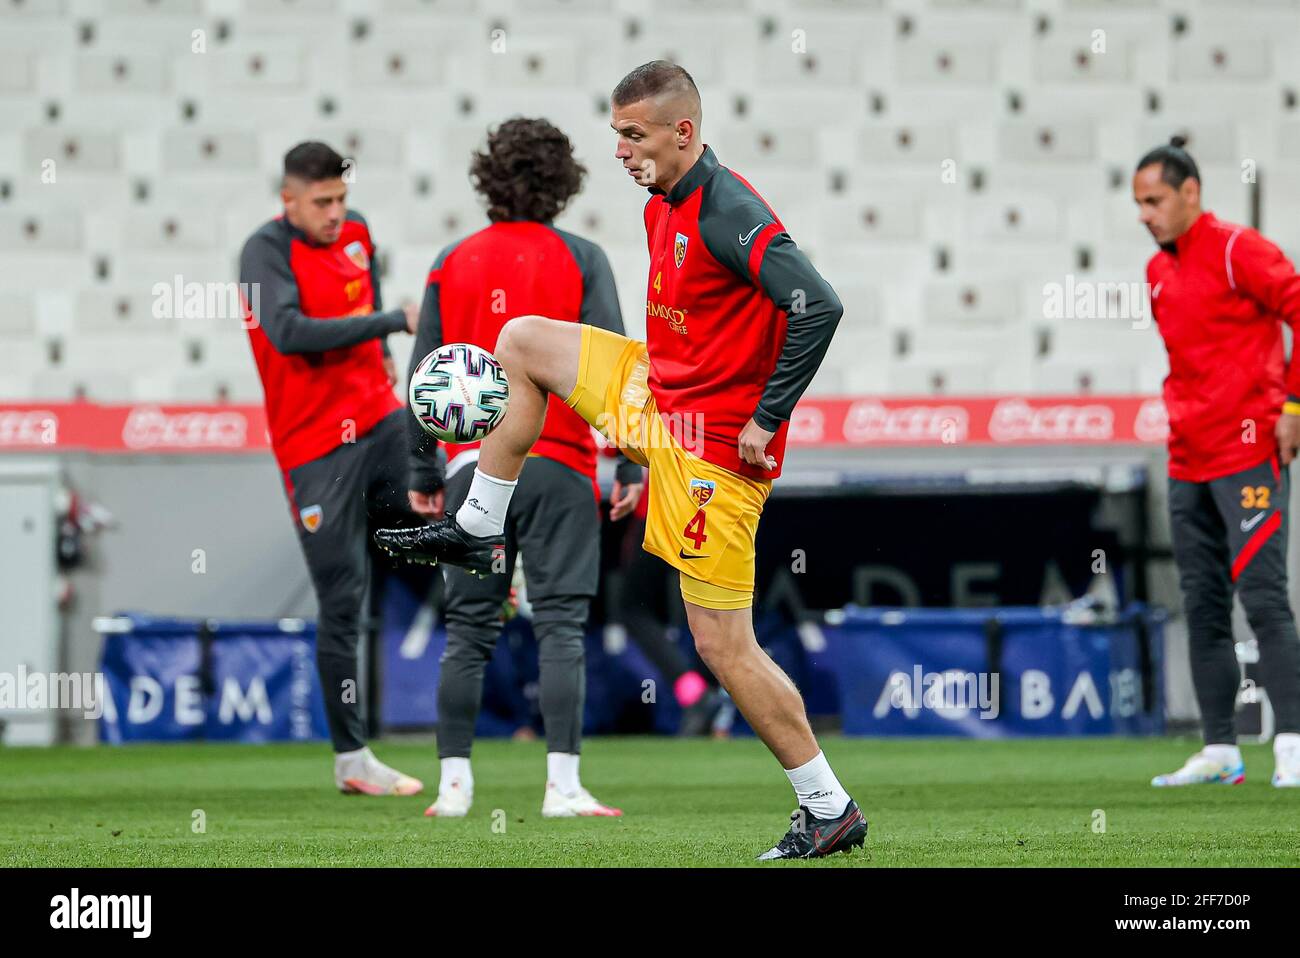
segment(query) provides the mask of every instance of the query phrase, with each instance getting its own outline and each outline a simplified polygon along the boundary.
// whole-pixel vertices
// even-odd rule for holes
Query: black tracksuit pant
[[[1168,481],[1173,547],[1188,625],[1191,667],[1206,744],[1235,744],[1234,707],[1240,676],[1231,624],[1233,589],[1237,592],[1259,645],[1261,681],[1273,706],[1277,732],[1300,732],[1300,643],[1287,592],[1286,541],[1289,530],[1289,477],[1275,456],[1253,468],[1206,482]]]
[[[547,457],[530,456],[526,461],[507,511],[504,540],[506,548],[501,569],[480,578],[452,565],[444,567],[447,646],[442,658],[437,701],[439,758],[469,757],[482,696],[483,673],[501,635],[503,603],[507,600],[517,557],[523,555],[525,580],[539,652],[539,692],[548,752],[579,754],[585,696],[584,629],[599,580],[599,513],[591,477]],[[446,512],[453,515],[468,494],[475,466],[468,463],[447,480]]]
[[[300,542],[318,600],[317,661],[332,744],[336,752],[351,751],[365,746],[366,731],[358,684],[358,650],[363,607],[370,573],[371,533],[379,527],[422,525],[424,520],[410,510],[407,498],[409,450],[403,417],[409,414],[404,407],[388,415],[355,442],[345,442],[326,455],[287,471],[286,489],[297,524]]]

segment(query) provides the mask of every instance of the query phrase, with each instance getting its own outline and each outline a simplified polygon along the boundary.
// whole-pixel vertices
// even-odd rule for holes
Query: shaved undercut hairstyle
[[[623,106],[643,100],[667,95],[685,97],[693,105],[696,116],[700,114],[700,97],[695,82],[685,69],[667,60],[655,60],[637,67],[620,81],[610,97],[614,106]]]
[[[316,141],[307,141],[294,146],[284,157],[283,173],[285,178],[296,178],[311,183],[343,177],[346,169],[345,159],[327,144]]]

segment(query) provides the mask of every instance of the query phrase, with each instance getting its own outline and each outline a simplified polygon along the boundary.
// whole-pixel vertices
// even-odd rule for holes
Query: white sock
[[[468,534],[479,537],[498,535],[503,532],[508,507],[517,482],[504,480],[487,475],[476,467],[466,499],[456,512],[456,521]]]
[[[1202,751],[1205,756],[1226,766],[1236,766],[1242,762],[1240,751],[1237,745],[1217,744],[1205,746]]]
[[[357,761],[363,761],[369,752],[368,745],[359,749],[346,752],[335,752],[336,764],[342,764],[347,765]]]
[[[1281,761],[1284,755],[1291,761],[1300,761],[1300,733],[1276,733],[1274,739],[1274,747],[1275,759]]]
[[[473,779],[469,757],[451,757],[441,759],[440,765],[441,771],[440,775],[439,792],[448,791],[453,782],[459,781],[462,791],[469,795],[473,793]]]
[[[785,770],[795,792],[800,805],[807,808],[813,816],[824,819],[837,817],[843,813],[850,799],[830,767],[824,753],[820,751],[813,759],[798,768]]]
[[[573,795],[580,789],[579,768],[579,754],[547,752],[547,778],[548,784],[554,784],[560,792],[566,795]]]

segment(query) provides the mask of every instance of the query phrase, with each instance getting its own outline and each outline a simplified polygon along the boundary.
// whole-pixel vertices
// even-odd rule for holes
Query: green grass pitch
[[[745,866],[783,834],[794,796],[775,762],[757,741],[596,738],[584,743],[583,781],[599,798],[625,809],[623,819],[545,820],[539,815],[545,764],[543,744],[481,741],[475,749],[476,803],[467,819],[436,821],[421,816],[437,780],[433,742],[408,738],[377,743],[378,756],[426,782],[425,794],[406,798],[343,797],[333,790],[331,757],[326,745],[190,745],[0,750],[0,866]],[[1148,784],[1151,775],[1176,768],[1198,745],[1190,739],[1102,740],[883,740],[825,737],[825,751],[872,824],[865,850],[819,862],[763,864],[759,867],[994,866],[1293,866],[1300,863],[1300,791],[1272,788],[1272,753],[1266,746],[1246,746],[1247,783],[1157,791]],[[193,829],[201,810],[205,831]]]

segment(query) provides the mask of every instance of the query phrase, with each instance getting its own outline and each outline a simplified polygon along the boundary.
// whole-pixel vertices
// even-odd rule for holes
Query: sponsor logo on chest
[[[667,320],[671,331],[683,335],[687,334],[686,319],[686,311],[666,304],[656,303],[648,299],[646,305],[646,313],[648,318],[657,318]]]

